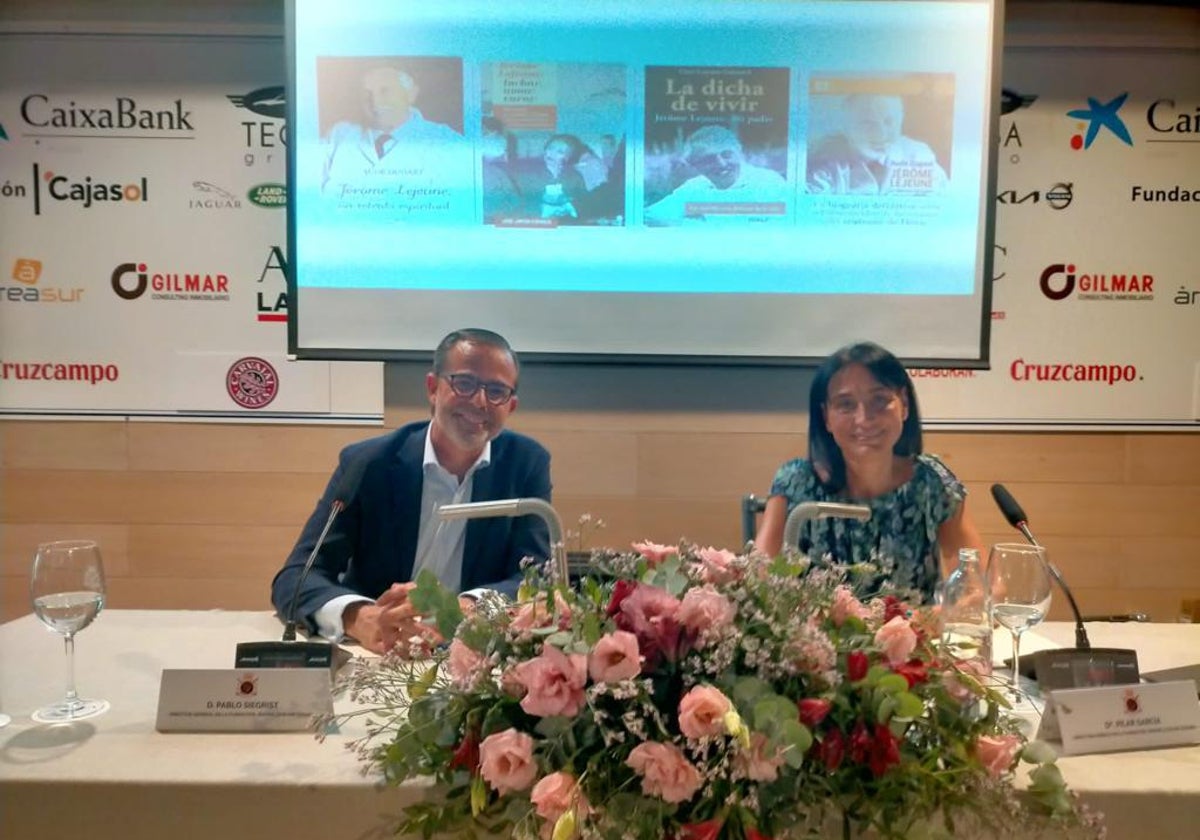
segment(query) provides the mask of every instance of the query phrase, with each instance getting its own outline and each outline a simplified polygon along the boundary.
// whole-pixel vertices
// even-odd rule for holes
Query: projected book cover
[[[806,183],[808,193],[844,195],[926,195],[944,192],[950,178],[954,104],[954,78],[952,74],[910,74],[886,77],[839,76],[825,74],[811,78]]]
[[[697,222],[756,223],[789,221],[792,189],[788,180],[788,137],[789,69],[785,67],[707,67],[651,66],[645,69],[645,105],[644,222],[649,226],[667,226]]]
[[[500,227],[619,226],[625,222],[625,154],[626,68],[621,64],[484,62],[481,69],[482,117],[480,152],[480,186],[483,223]]]
[[[319,57],[317,64],[318,107],[322,150],[321,193],[329,208],[344,213],[369,213],[375,220],[419,224],[442,224],[472,215],[471,148],[463,133],[463,59],[456,57],[412,56],[383,56],[364,58]]]

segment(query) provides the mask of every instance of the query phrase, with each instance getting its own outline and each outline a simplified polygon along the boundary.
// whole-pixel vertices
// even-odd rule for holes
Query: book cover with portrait
[[[813,74],[809,84],[808,134],[805,182],[809,194],[918,196],[942,193],[951,178],[955,83],[952,73],[912,73],[883,76]]]
[[[471,146],[464,136],[463,63],[460,57],[422,56],[377,56],[369,57],[320,57],[317,62],[318,109],[322,150],[322,193],[341,211],[358,211],[373,220],[441,224],[472,216],[473,186]]]
[[[788,156],[790,69],[783,67],[745,67],[649,66],[645,72],[644,199],[644,224],[655,226],[700,222],[777,223],[790,220]]]
[[[480,212],[483,223],[499,227],[622,226],[625,221],[625,126],[627,71],[625,65],[601,63],[547,63],[506,61],[481,64],[482,120],[479,151]]]

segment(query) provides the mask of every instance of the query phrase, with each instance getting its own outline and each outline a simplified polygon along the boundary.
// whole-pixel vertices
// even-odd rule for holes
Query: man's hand
[[[361,602],[349,605],[343,613],[343,625],[346,633],[358,640],[363,647],[382,655],[395,649],[402,655],[406,655],[414,646],[411,640],[415,638],[420,640],[415,647],[422,649],[429,648],[441,642],[441,638],[434,629],[425,624],[422,615],[416,611],[409,599],[409,593],[415,587],[415,583],[398,583],[393,585],[372,604]]]

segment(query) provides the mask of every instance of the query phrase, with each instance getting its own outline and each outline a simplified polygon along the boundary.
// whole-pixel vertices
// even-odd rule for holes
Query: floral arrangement
[[[424,577],[410,596],[449,643],[424,662],[393,656],[361,665],[349,678],[350,694],[367,720],[366,735],[351,746],[391,784],[428,776],[440,783],[436,796],[405,808],[398,829],[405,834],[471,836],[487,833],[554,840],[581,838],[766,839],[836,832],[887,837],[951,837],[966,829],[983,835],[1102,834],[1100,823],[1069,794],[1047,745],[1026,740],[1000,713],[1006,702],[981,670],[941,652],[937,610],[911,607],[893,595],[862,601],[854,594],[855,571],[791,554],[772,559],[710,548],[639,543],[632,554],[595,553],[606,574],[556,589],[539,569],[530,569],[516,605],[488,599],[464,617],[455,596]]]

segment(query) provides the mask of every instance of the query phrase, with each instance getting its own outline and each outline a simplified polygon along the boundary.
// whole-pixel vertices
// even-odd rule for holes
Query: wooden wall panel
[[[342,446],[381,433],[379,428],[104,422],[19,422],[0,422],[0,621],[28,612],[28,570],[37,541],[92,536],[103,545],[113,607],[268,609],[269,584],[322,490]],[[1088,613],[1143,611],[1162,621],[1178,617],[1180,600],[1200,595],[1200,435],[1177,434],[938,432],[927,435],[926,448],[941,455],[967,484],[970,510],[987,543],[1020,539],[996,511],[988,488],[997,480],[1010,486]],[[780,462],[805,450],[806,418],[795,410],[744,412],[736,401],[713,410],[677,411],[650,402],[642,412],[629,405],[590,405],[582,411],[528,407],[551,402],[545,394],[524,404],[511,425],[540,439],[553,453],[555,502],[569,531],[584,512],[606,520],[607,528],[586,535],[586,546],[627,544],[642,539],[741,547],[739,498],[746,492],[764,492]],[[399,423],[428,416],[416,398],[408,405],[389,405],[388,419]],[[1066,617],[1065,598],[1055,597],[1051,616]]]

